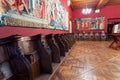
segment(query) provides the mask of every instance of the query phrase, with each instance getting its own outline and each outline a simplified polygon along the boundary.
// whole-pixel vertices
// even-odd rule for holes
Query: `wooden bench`
[[[1,52],[0,50],[1,54],[0,52],[1,56],[2,56],[0,65],[1,65],[0,69],[1,75],[4,75],[0,78],[4,78],[1,80],[5,80],[3,79],[8,80],[33,80],[32,74],[32,70],[29,62],[28,61],[23,55],[20,51],[20,49],[18,45],[19,39],[22,37],[19,35],[13,35],[0,39]],[[9,57],[7,59],[4,54],[5,54]],[[7,72],[4,71],[7,70]],[[4,62],[5,61],[7,62]],[[5,67],[2,67],[3,66]],[[12,78],[13,77],[15,78]]]

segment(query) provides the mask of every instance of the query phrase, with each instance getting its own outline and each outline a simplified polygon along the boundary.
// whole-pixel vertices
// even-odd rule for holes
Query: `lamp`
[[[91,8],[87,8],[87,4],[86,0],[84,1],[85,5],[85,8],[82,9],[82,14],[86,14],[84,15],[89,14],[90,14],[92,10]]]
[[[85,14],[90,14],[92,10],[93,9],[88,8],[84,8],[83,10],[82,8],[82,13]]]

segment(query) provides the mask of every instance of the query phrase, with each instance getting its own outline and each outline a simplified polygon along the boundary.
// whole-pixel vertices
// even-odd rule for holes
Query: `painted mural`
[[[46,16],[48,23],[49,21],[50,26],[54,26],[54,29],[59,29],[68,30],[68,13],[64,8],[60,2],[59,0],[46,0],[46,14],[47,12]]]
[[[0,25],[18,26],[29,27],[34,27],[47,28],[58,29],[67,30],[68,28],[68,14],[66,10],[64,8],[59,0],[54,0],[56,1],[52,0],[0,0]]]
[[[105,17],[97,17],[95,18],[79,18],[75,19],[75,24],[76,30],[103,30],[104,28],[104,23]]]

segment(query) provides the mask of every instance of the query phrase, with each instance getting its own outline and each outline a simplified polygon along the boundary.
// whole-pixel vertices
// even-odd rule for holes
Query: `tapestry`
[[[105,17],[98,17],[94,18],[78,18],[74,20],[75,24],[76,31],[77,30],[103,30],[104,28],[104,23]]]
[[[68,30],[68,13],[64,8],[59,0],[46,0],[46,11],[47,15],[46,13],[47,22],[51,25],[49,26],[54,26],[54,29],[57,29]]]
[[[55,0],[0,0],[0,25],[3,26],[3,25],[12,26],[30,27],[47,28],[58,29],[67,30],[68,28],[68,13],[64,8],[60,1],[58,0],[53,1]]]

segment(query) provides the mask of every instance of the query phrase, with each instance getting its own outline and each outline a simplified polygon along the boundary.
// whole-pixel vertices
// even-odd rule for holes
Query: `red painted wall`
[[[30,36],[34,35],[39,34],[41,33],[46,35],[47,34],[54,33],[52,34],[61,33],[65,33],[69,31],[57,30],[47,29],[33,28],[28,28],[16,27],[2,26],[0,26],[0,38],[1,38],[14,34],[20,34],[24,36]],[[71,7],[68,7],[67,4],[67,0],[60,0],[63,5],[68,12],[69,14],[69,18],[71,21],[72,17],[72,11]]]
[[[12,27],[2,26],[4,27],[0,27],[0,38],[1,38],[11,35],[16,34],[20,34],[24,36],[30,36],[38,34],[41,34],[39,33],[46,35],[46,34],[55,33],[53,34],[61,33],[59,34],[63,33],[67,33],[68,31],[59,30],[45,29],[31,28],[26,28],[16,27]]]
[[[105,31],[107,31],[107,19],[110,18],[120,18],[120,5],[115,5],[117,6],[108,6],[101,9],[100,13],[96,13],[95,14],[94,9],[91,14],[87,15],[83,15],[81,11],[81,9],[74,10],[72,14],[73,14],[73,20],[76,18],[92,18],[102,16],[106,17],[105,18]],[[72,30],[75,32],[75,29]],[[73,24],[74,24],[74,23],[73,22]]]

